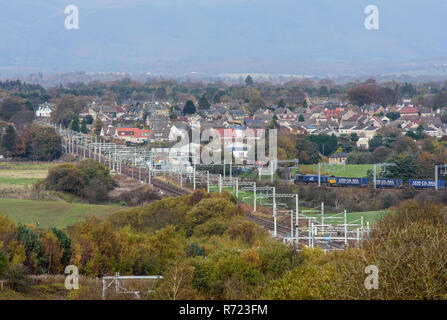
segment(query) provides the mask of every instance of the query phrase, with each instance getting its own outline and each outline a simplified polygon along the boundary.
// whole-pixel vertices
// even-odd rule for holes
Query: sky
[[[184,74],[195,72],[208,75],[242,73],[329,75],[406,72],[444,72],[443,64],[447,62],[447,43],[445,33],[447,25],[447,0],[224,0],[39,0],[0,0],[0,72],[62,72],[82,70],[88,72],[124,72],[164,74]],[[79,9],[79,30],[67,30],[64,23],[67,16],[64,12],[66,5],[76,5]],[[366,30],[364,23],[366,18],[365,9],[370,4],[377,6],[379,13],[379,30]]]

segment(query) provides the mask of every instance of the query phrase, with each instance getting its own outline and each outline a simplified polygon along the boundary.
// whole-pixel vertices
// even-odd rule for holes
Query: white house
[[[51,115],[52,110],[53,112],[54,106],[54,105],[46,103],[42,104],[41,103],[35,113],[36,115],[36,117],[44,117],[49,118]]]

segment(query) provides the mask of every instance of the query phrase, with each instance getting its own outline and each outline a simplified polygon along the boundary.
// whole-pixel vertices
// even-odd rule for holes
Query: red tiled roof
[[[153,132],[153,131],[148,129],[130,128],[117,128],[116,131],[116,135],[120,137],[121,136],[130,136],[136,138],[148,138],[152,136]]]
[[[417,108],[413,107],[405,107],[399,110],[400,115],[401,114],[416,114],[420,111]]]

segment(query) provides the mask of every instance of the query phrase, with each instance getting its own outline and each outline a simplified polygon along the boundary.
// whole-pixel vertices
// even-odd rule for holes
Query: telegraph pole
[[[253,204],[254,208],[253,212],[256,212],[256,201],[257,203],[256,194],[256,182],[254,182],[254,190],[253,188],[254,192],[254,200]]]
[[[276,196],[275,187],[273,187],[273,209],[274,227],[274,233],[273,235],[275,239],[277,236],[277,220],[276,203]]]
[[[435,165],[435,190],[438,191],[438,165]]]
[[[318,187],[321,187],[321,165],[322,164],[318,163]]]

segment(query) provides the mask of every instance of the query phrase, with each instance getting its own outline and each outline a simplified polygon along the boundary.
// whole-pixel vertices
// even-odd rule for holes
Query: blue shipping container
[[[403,180],[401,179],[376,179],[376,186],[379,187],[399,187],[403,185]]]
[[[368,183],[368,178],[356,178],[342,177],[338,177],[340,178],[335,178],[336,184],[337,185],[347,185],[358,186],[367,185]]]
[[[409,180],[409,184],[411,187],[418,188],[434,188],[435,186],[435,181],[433,180],[423,180],[411,179],[413,180]],[[443,180],[439,180],[438,183],[438,188],[445,188],[445,181]]]

